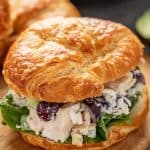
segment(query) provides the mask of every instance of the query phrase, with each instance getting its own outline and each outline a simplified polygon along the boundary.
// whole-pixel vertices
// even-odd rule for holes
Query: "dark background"
[[[135,32],[136,32],[135,28],[135,24],[136,20],[143,12],[149,8],[150,8],[150,0],[72,0],[73,4],[74,3],[81,13],[82,16],[94,17],[98,18],[109,19],[114,21],[119,22],[123,24],[128,26],[130,28]],[[147,54],[149,53],[150,55],[150,48],[145,40],[141,39],[144,43],[146,45],[145,52]]]

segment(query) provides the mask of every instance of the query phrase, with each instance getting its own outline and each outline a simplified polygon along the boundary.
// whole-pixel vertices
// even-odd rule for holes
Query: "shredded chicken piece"
[[[118,93],[125,95],[128,89],[129,89],[135,84],[136,80],[136,79],[133,78],[133,75],[130,71],[127,75],[117,80],[110,82],[106,84],[106,87],[114,90]]]
[[[40,132],[42,136],[55,141],[59,141],[64,142],[70,135],[70,133],[72,129],[75,125],[79,125],[83,124],[83,121],[86,124],[90,124],[90,120],[91,120],[90,114],[88,111],[89,108],[83,104],[82,105],[83,108],[81,108],[81,103],[78,103],[74,104],[66,104],[64,107],[60,108],[56,115],[55,119],[51,120],[47,122],[42,121],[38,116],[35,109],[30,109],[30,113],[28,117],[27,116],[27,121],[31,129],[37,133],[35,134],[40,134]]]

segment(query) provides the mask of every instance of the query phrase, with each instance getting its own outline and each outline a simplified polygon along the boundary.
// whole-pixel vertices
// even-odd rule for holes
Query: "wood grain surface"
[[[150,113],[149,113],[145,122],[141,127],[141,128],[133,132],[129,135],[121,142],[112,146],[108,149],[106,150],[146,150],[150,144]],[[8,127],[1,124],[0,125],[0,150],[41,150],[40,148],[34,147],[31,145],[24,142],[21,137],[20,134],[12,130]],[[148,87],[149,93],[149,98],[150,96],[150,56],[146,56],[145,59],[146,60],[145,64],[141,65],[141,68],[145,75]],[[1,76],[0,81],[0,96],[2,96],[6,93],[7,89],[7,87],[2,78]],[[1,118],[0,116],[0,120],[1,122]]]

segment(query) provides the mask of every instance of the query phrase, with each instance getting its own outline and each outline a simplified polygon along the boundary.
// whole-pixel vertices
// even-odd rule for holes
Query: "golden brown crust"
[[[143,53],[143,46],[131,31],[125,26],[110,21],[86,18],[70,18],[56,17],[41,21],[33,25],[23,33],[22,33],[20,37],[11,48],[5,62],[4,69],[4,77],[7,84],[19,94],[24,96],[33,97],[39,100],[44,100],[50,102],[74,102],[85,98],[99,96],[103,89],[103,83],[114,80],[121,77],[135,67],[139,63]]]
[[[7,37],[9,32],[10,19],[9,16],[9,6],[6,0],[0,0],[0,65],[1,63],[1,59],[2,59],[1,57],[5,48],[6,40]]]
[[[99,150],[104,149],[112,145],[113,144],[118,142],[125,138],[129,133],[139,127],[143,122],[148,112],[148,95],[146,89],[143,93],[142,106],[139,102],[140,108],[139,112],[135,112],[137,113],[132,116],[132,123],[130,124],[126,124],[114,125],[109,129],[109,133],[108,140],[103,142],[92,144],[83,144],[83,146],[82,147],[78,147],[70,144],[61,144],[46,140],[47,139],[43,138],[33,135],[24,133],[21,133],[24,140],[36,146],[39,146],[45,149],[50,150],[75,150],[79,149],[86,150]]]
[[[42,18],[54,16],[64,16],[68,17],[73,16],[79,16],[79,12],[78,11],[72,3],[68,0],[36,0],[32,1],[28,0],[11,0],[10,3],[12,20],[14,20],[14,28],[15,32],[19,33],[32,23]]]

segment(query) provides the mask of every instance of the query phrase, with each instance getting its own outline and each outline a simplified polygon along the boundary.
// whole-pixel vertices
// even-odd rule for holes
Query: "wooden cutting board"
[[[150,144],[150,113],[149,113],[144,124],[141,127],[141,128],[135,131],[128,136],[121,142],[112,146],[108,149],[106,150],[146,150]],[[6,126],[3,126],[1,123],[0,125],[0,150],[41,150],[40,148],[34,147],[31,145],[24,142],[19,134],[19,133],[16,132],[10,129]],[[142,71],[144,72],[149,90],[149,97],[150,95],[150,56],[147,56],[146,58],[145,56],[146,62],[145,64],[141,66]],[[7,90],[7,87],[4,82],[1,76],[0,81],[0,96],[4,95]],[[1,118],[0,116],[0,120],[1,122]]]

